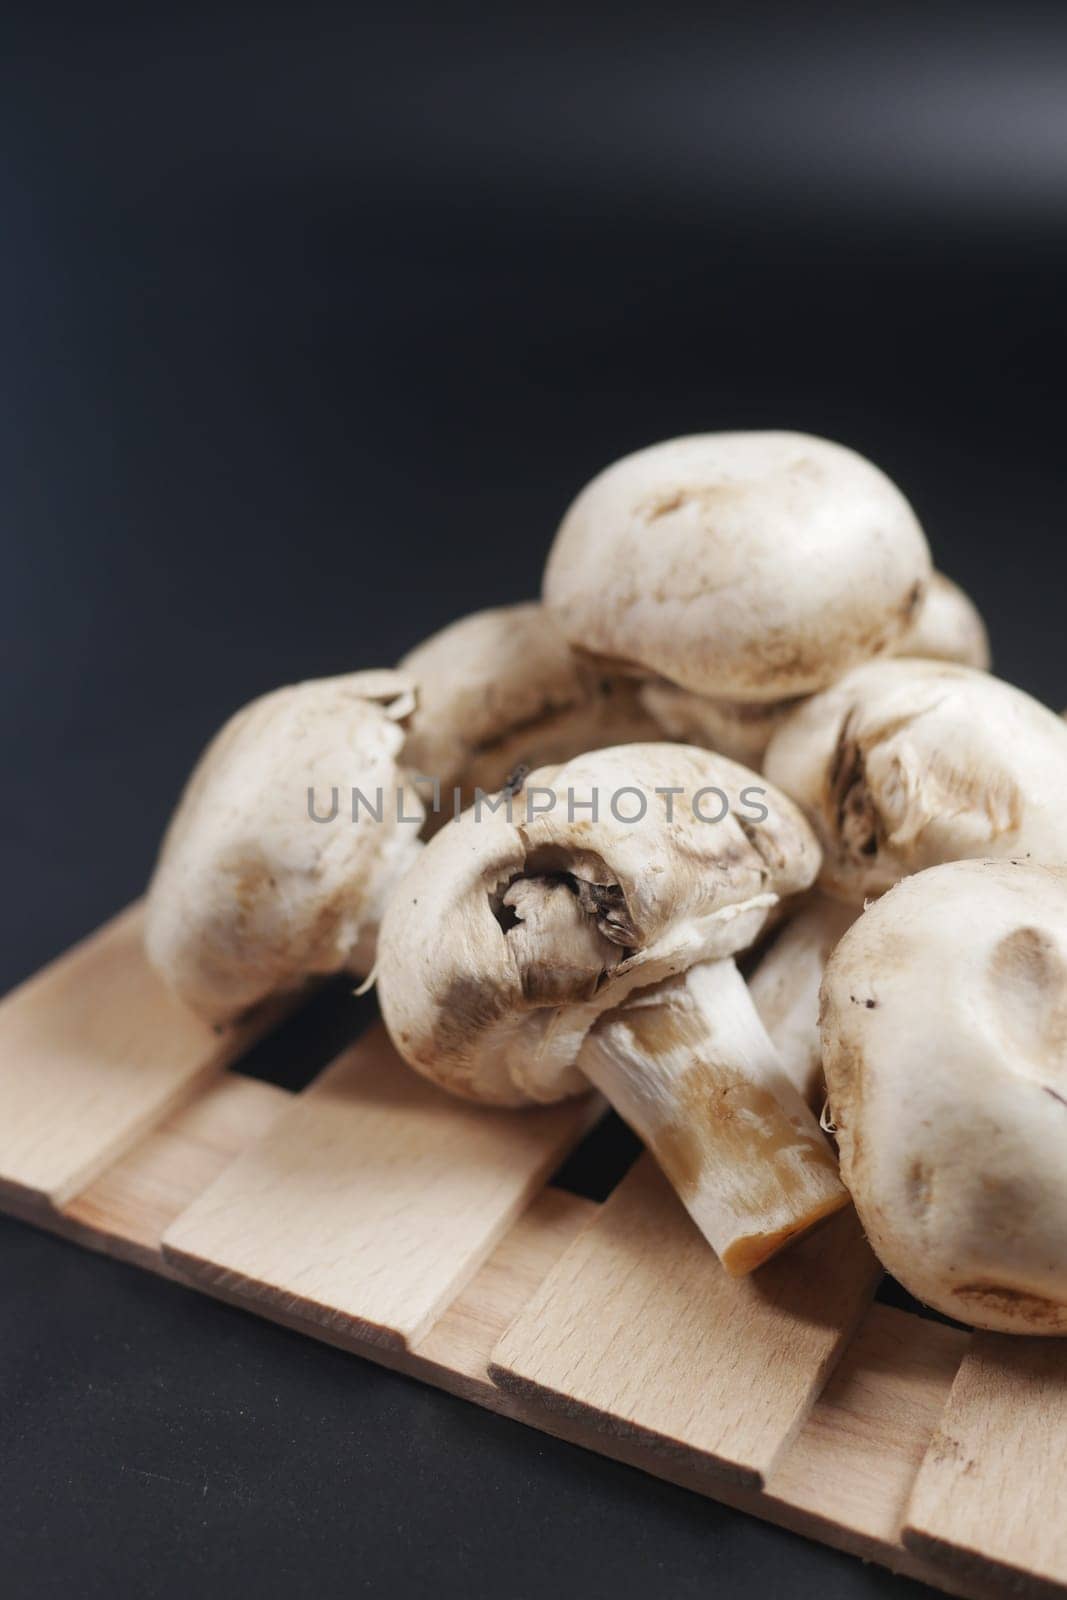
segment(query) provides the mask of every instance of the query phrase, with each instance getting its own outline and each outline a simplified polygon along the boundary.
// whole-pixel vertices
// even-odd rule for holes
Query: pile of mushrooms
[[[223,1027],[272,997],[341,971],[376,981],[384,1019],[401,1058],[451,1094],[518,1109],[597,1089],[644,1140],[727,1272],[746,1274],[852,1199],[879,1259],[919,1299],[971,1325],[1010,1332],[1067,1333],[1067,828],[1058,807],[1067,786],[1067,723],[990,672],[986,627],[968,595],[936,569],[910,504],[883,472],[846,447],[798,433],[698,434],[628,455],[593,479],[567,511],[548,556],[542,600],[465,616],[410,651],[397,665],[272,692],[236,714],[200,758],[170,825],[147,899],[148,959],[188,1006]]]

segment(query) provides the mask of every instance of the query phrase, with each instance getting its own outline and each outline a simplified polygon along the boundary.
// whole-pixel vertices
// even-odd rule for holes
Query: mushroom
[[[863,913],[832,953],[823,988],[822,1037],[831,1104],[845,1179],[873,1248],[887,1269],[916,1297],[951,1317],[996,1332],[1067,1335],[1067,877],[1061,869],[1004,860],[969,860],[940,865],[906,879]]]
[[[855,908],[817,892],[805,897],[790,918],[779,929],[747,978],[751,997],[784,1069],[808,1105],[821,1111],[826,1098],[819,1029],[819,991],[831,952],[857,916]]]
[[[941,572],[934,571],[923,603],[910,629],[891,652],[897,656],[941,660],[988,671],[992,662],[987,629],[978,608],[962,588]]]
[[[1067,789],[1067,724],[1019,689],[977,670],[947,663],[900,659],[865,664],[795,710],[773,737],[764,762],[768,777],[803,806],[824,849],[820,887],[855,904],[885,891],[901,877],[950,859],[1023,856],[1052,863],[1067,862],[1067,827],[1061,798]]]
[[[712,699],[657,678],[639,686],[641,700],[665,734],[680,741],[703,744],[747,765],[760,765],[772,735],[802,701],[797,698],[767,704]],[[892,648],[891,655],[953,661],[987,671],[990,659],[987,631],[979,611],[963,590],[945,575],[935,571],[913,624]]]
[[[393,671],[373,671],[307,682],[266,694],[237,712],[210,743],[192,774],[166,834],[147,897],[145,946],[152,966],[189,1007],[217,1025],[233,1021],[270,995],[296,988],[310,977],[369,970],[385,894],[417,850],[422,811],[416,795],[406,792],[398,761],[413,697],[409,681]]]
[[[436,814],[429,817],[430,830],[473,801],[476,789],[495,794],[516,770],[557,763],[595,747],[663,736],[656,721],[641,705],[637,685],[579,659],[569,647],[550,614],[538,603],[532,602],[476,612],[448,625],[405,656],[397,668],[417,686],[417,704],[409,725],[403,759],[412,772],[433,783]],[[455,787],[460,791],[458,806],[444,798]]]
[[[714,433],[672,440],[628,456],[603,472],[582,491],[563,519],[545,569],[544,599],[574,648],[649,680],[642,697],[668,732],[729,746],[732,754],[756,760],[770,735],[781,704],[818,691],[861,661],[894,650],[912,627],[925,599],[932,569],[924,535],[906,499],[877,467],[843,446],[794,432]],[[712,702],[694,722],[685,715],[687,702],[678,689]]]
[[[696,1222],[730,1273],[744,1273],[847,1200],[815,1120],[783,1070],[732,958],[752,945],[780,901],[809,885],[819,864],[814,839],[796,808],[748,770],[698,748],[637,744],[607,749],[532,773],[521,791],[497,796],[494,810],[477,805],[443,827],[408,873],[387,907],[379,941],[377,980],[382,1013],[397,1049],[412,1066],[447,1090],[487,1104],[513,1106],[554,1101],[596,1086],[651,1147]]]

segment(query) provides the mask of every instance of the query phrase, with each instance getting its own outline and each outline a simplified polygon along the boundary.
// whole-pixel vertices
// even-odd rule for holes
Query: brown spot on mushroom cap
[[[907,1176],[906,1190],[909,1202],[920,1222],[928,1210],[931,1202],[934,1178],[933,1170],[927,1162],[916,1157],[909,1164]]]
[[[989,1313],[1030,1324],[1036,1333],[1052,1328],[1059,1332],[1067,1328],[1067,1302],[1048,1298],[998,1281],[977,1280],[956,1286],[954,1291],[957,1298],[977,1314]]]
[[[926,592],[922,583],[917,581],[906,595],[901,608],[905,621],[910,624],[918,611],[924,599]]]

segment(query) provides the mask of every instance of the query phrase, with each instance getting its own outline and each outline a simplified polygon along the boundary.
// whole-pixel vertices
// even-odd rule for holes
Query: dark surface
[[[632,447],[678,432],[729,426],[794,425],[844,439],[884,465],[914,499],[941,564],[972,589],[990,620],[1000,671],[1058,705],[1067,698],[1062,652],[1067,223],[1067,39],[1053,9],[833,8],[724,7],[713,20],[616,11],[611,31],[579,17],[383,25],[317,9],[154,8],[132,21],[105,5],[63,15],[48,7],[7,29],[0,79],[0,389],[4,802],[0,981],[15,983],[138,892],[178,785],[207,734],[242,700],[282,681],[389,660],[460,611],[535,593],[546,544],[567,500],[595,469]],[[0,1226],[0,1542],[5,1593],[15,1596],[285,1594],[860,1596],[907,1586],[840,1557],[137,1273],[6,1223]]]

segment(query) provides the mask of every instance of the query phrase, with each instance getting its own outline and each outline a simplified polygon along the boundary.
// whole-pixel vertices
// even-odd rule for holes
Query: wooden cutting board
[[[766,1519],[962,1596],[1067,1595],[1067,1342],[981,1336],[872,1302],[881,1272],[848,1212],[746,1281],[727,1278],[647,1156],[601,1206],[550,1186],[549,1177],[602,1110],[595,1099],[520,1114],[483,1110],[453,1101],[407,1071],[377,1027],[295,1096],[227,1069],[271,1018],[221,1036],[181,1011],[144,964],[139,908],[134,906],[0,1003],[0,1209],[466,1397],[492,1409]]]

